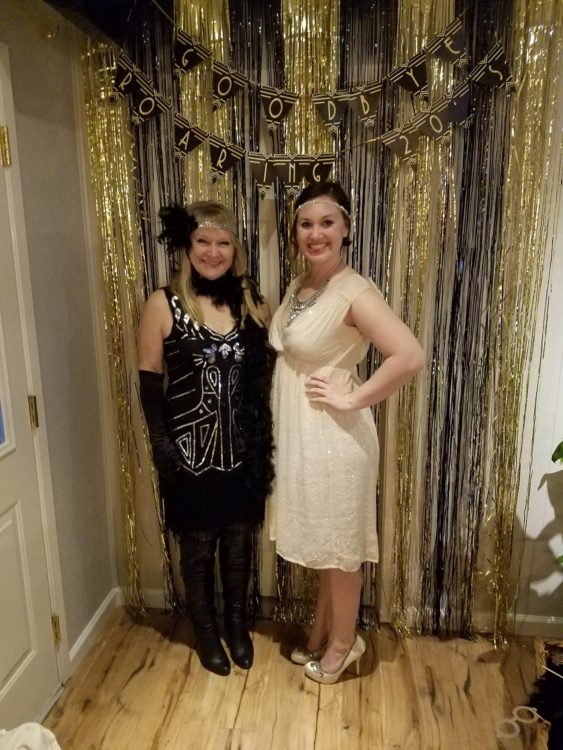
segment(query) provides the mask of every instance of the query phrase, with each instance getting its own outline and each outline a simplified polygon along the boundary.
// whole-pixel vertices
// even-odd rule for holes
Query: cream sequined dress
[[[349,571],[357,570],[363,561],[378,561],[378,547],[376,517],[376,489],[379,456],[378,439],[370,408],[347,412],[310,402],[305,391],[305,382],[312,373],[324,374],[337,382],[349,382],[351,390],[358,385],[357,366],[367,354],[369,342],[357,329],[343,322],[354,298],[374,285],[349,268],[332,278],[314,305],[302,312],[286,327],[290,295],[299,285],[301,279],[294,279],[273,318],[270,331],[270,341],[278,353],[273,386],[273,403],[276,476],[271,505],[271,538],[276,541],[277,553],[287,560],[313,568],[337,568]]]

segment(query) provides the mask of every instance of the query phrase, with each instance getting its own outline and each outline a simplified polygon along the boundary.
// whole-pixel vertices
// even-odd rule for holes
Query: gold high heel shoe
[[[320,661],[316,660],[309,661],[305,666],[304,672],[307,677],[319,683],[326,684],[334,684],[349,667],[353,667],[357,675],[359,675],[359,660],[366,650],[366,644],[361,636],[357,635],[355,641],[350,650],[344,658],[339,669],[334,672],[325,672],[320,665]]]
[[[303,646],[298,646],[291,651],[290,659],[294,664],[305,665],[309,662],[320,659],[323,652],[326,647],[326,641],[318,651],[311,651]]]

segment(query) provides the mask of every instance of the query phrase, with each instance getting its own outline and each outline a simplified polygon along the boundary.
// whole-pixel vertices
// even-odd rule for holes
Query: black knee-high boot
[[[196,639],[196,647],[202,665],[211,672],[224,676],[230,674],[230,662],[221,642],[214,609],[214,578],[215,552],[218,536],[217,532],[192,532],[183,534],[180,543],[181,557],[180,561],[182,576],[185,584],[187,605],[190,613]]]
[[[219,551],[220,567],[224,601],[225,605],[224,616],[226,639],[233,660],[240,668],[247,669],[252,666],[254,653],[252,641],[250,637],[246,620],[246,606],[251,563],[251,551],[252,529],[249,525],[227,527],[220,532]]]

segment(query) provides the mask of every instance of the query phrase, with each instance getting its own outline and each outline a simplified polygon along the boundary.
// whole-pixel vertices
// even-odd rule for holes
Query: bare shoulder
[[[158,289],[149,295],[145,303],[143,310],[155,311],[162,310],[168,310],[169,308],[168,301],[164,289]]]
[[[149,296],[146,301],[142,311],[140,323],[140,331],[142,335],[145,332],[158,332],[161,337],[164,338],[169,335],[172,327],[172,315],[166,295],[163,289],[158,289]]]
[[[170,334],[173,321],[164,289],[159,289],[151,294],[146,300],[141,317],[138,334],[139,368],[161,373],[164,369],[163,348],[163,341]]]

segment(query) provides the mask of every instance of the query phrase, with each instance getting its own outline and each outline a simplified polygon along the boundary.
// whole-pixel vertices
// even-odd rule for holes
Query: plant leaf
[[[561,441],[555,449],[551,457],[553,462],[558,462],[563,463],[563,441]]]
[[[562,555],[557,558],[556,559],[556,563],[563,565],[563,555]]]

